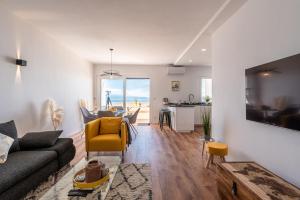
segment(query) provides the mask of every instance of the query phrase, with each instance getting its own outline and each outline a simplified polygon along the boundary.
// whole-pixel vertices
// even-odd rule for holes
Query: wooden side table
[[[300,189],[284,180],[268,170],[261,166],[253,162],[228,162],[217,165],[217,182],[218,192],[221,200],[269,200],[273,199],[284,200],[300,200]]]

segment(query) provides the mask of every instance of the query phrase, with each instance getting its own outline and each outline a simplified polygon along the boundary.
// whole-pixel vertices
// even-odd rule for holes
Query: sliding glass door
[[[142,124],[149,124],[150,122],[150,79],[142,78],[130,78],[126,79],[126,105],[127,111],[130,113],[134,113],[139,107],[140,109],[137,119],[137,123]]]
[[[126,79],[101,79],[101,101],[100,99],[101,110],[105,110],[109,108],[118,106],[123,107],[127,114],[133,114],[139,107],[140,109],[137,119],[137,123],[142,124],[150,124],[150,79],[144,78],[128,78]]]

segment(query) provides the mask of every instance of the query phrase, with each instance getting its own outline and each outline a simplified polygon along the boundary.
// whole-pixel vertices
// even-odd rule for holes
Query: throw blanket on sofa
[[[129,118],[123,118],[124,123],[125,122],[127,129],[128,134],[127,141],[128,146],[131,144],[132,140],[131,130],[129,124],[130,123],[128,119]]]

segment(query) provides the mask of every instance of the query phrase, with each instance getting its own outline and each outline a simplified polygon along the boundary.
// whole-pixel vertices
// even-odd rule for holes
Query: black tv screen
[[[246,75],[246,119],[254,121],[291,129],[300,130],[300,54],[295,55],[272,62],[260,65],[252,68],[246,69],[245,73]]]

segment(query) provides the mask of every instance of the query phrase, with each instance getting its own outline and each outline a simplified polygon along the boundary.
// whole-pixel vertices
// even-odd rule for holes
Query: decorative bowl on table
[[[101,186],[106,183],[109,179],[109,169],[106,169],[104,164],[100,163],[94,160],[89,162],[85,168],[79,171],[74,175],[73,182],[73,187],[77,189],[94,189]]]

